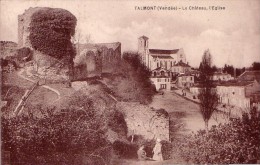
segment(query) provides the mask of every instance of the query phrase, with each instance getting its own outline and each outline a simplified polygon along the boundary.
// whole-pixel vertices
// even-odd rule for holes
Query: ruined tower
[[[148,64],[148,62],[149,58],[148,60],[149,56],[148,58],[149,48],[149,44],[148,42],[149,38],[145,36],[142,36],[138,38],[138,54],[139,54],[142,61],[147,67]]]

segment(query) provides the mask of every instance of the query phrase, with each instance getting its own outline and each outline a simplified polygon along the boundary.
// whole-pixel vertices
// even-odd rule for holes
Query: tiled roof
[[[149,53],[152,54],[176,54],[179,50],[180,49],[169,50],[155,49],[149,49]]]
[[[245,86],[249,85],[253,83],[252,81],[228,81],[224,82],[221,82],[216,85],[218,86]]]
[[[243,81],[249,81],[258,80],[256,81],[260,82],[260,71],[246,71],[240,75],[237,79]]]

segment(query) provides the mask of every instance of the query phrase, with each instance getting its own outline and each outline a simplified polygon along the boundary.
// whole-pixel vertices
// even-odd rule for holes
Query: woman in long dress
[[[155,146],[153,149],[154,156],[153,154],[153,160],[159,160],[157,161],[163,160],[161,149],[162,148],[162,144],[159,142],[162,140],[158,139],[157,140]]]

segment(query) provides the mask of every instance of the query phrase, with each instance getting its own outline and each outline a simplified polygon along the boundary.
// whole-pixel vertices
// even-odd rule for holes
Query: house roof
[[[155,58],[166,59],[174,59],[169,55],[152,55],[154,54],[150,55]]]
[[[254,83],[251,81],[227,81],[225,82],[221,82],[216,85],[219,86],[246,86]]]
[[[173,66],[177,66],[188,67],[191,67],[189,65],[181,61],[178,62],[178,63]]]
[[[179,50],[180,49],[169,50],[155,49],[149,49],[149,53],[152,54],[176,54]]]
[[[229,75],[231,74],[219,72],[215,72],[215,73],[212,74],[215,75]]]
[[[240,75],[237,79],[241,81],[249,81],[258,80],[256,81],[260,82],[260,71],[246,71]]]
[[[155,69],[151,71],[164,71],[171,72],[162,67],[158,67]]]
[[[191,73],[186,73],[184,74],[179,74],[178,77],[193,76]]]

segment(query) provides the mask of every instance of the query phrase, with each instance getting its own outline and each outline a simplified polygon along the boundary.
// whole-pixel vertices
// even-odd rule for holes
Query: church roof
[[[176,54],[179,50],[180,49],[169,50],[155,49],[149,49],[149,53],[152,54]]]

